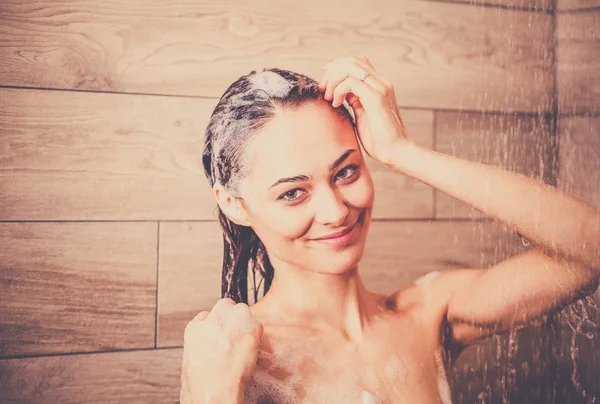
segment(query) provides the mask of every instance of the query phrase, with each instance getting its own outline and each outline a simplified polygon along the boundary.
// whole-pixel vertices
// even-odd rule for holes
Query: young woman
[[[450,397],[444,369],[448,351],[454,355],[474,340],[521,325],[596,290],[600,273],[600,211],[551,186],[508,171],[443,154],[417,146],[402,123],[391,81],[379,74],[366,57],[348,57],[329,62],[320,84],[303,75],[280,69],[264,69],[240,78],[228,88],[214,111],[206,133],[203,165],[219,207],[219,216],[224,235],[223,295],[210,312],[200,312],[185,330],[181,403],[449,403]],[[460,199],[516,231],[532,243],[532,249],[486,269],[460,269],[429,273],[411,286],[386,296],[366,290],[357,271],[372,218],[374,186],[360,148],[383,164]],[[249,308],[246,290],[248,270],[262,274],[266,294]]]

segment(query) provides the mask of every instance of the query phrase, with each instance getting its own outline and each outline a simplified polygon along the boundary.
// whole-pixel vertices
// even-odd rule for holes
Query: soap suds
[[[289,403],[302,401],[324,403],[338,403],[377,404],[381,403],[376,394],[370,393],[365,394],[365,389],[372,390],[372,386],[364,386],[361,379],[365,369],[349,365],[346,355],[332,357],[327,348],[322,346],[317,338],[313,343],[293,344],[278,344],[273,353],[259,351],[259,362],[261,366],[257,368],[246,387],[246,402],[251,404],[272,403]]]
[[[398,355],[394,355],[385,363],[384,367],[384,371],[385,375],[392,383],[397,384],[399,382],[405,384],[407,376],[407,369],[404,363]]]
[[[361,399],[361,404],[381,404],[382,402],[380,399],[370,393],[366,391],[363,391]]]
[[[254,88],[265,91],[270,97],[276,97],[283,98],[287,97],[290,91],[294,86],[294,85],[275,72],[264,69],[259,69],[255,75],[250,76],[250,80]]]

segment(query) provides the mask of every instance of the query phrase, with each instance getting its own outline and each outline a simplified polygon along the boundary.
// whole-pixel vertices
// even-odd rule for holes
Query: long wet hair
[[[259,131],[276,116],[277,107],[284,109],[296,109],[305,102],[325,101],[318,87],[318,82],[305,75],[286,70],[274,68],[263,68],[242,76],[229,86],[220,99],[211,116],[205,134],[202,161],[205,174],[211,187],[217,182],[236,197],[240,197],[239,184],[248,174],[250,166],[245,150],[250,137]],[[264,281],[264,290],[263,295],[267,293],[274,276],[274,271],[264,245],[251,227],[238,225],[230,220],[217,205],[219,221],[223,232],[224,250],[222,270],[221,296],[230,298],[236,302],[248,303],[248,273],[252,270],[252,283],[255,303],[258,299],[258,291]],[[356,128],[353,110],[345,103],[334,110],[351,123],[356,135]],[[262,279],[256,284],[257,271]]]

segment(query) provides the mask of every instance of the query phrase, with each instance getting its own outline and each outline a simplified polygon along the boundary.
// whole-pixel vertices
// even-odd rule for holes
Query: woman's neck
[[[256,304],[261,307],[261,312],[269,313],[268,318],[277,318],[277,323],[285,324],[306,325],[310,327],[324,330],[333,328],[350,340],[359,341],[362,335],[363,327],[375,309],[376,304],[371,295],[365,288],[359,276],[357,267],[348,270],[342,274],[324,274],[294,267],[284,262],[272,262],[275,268],[275,274],[268,293]]]

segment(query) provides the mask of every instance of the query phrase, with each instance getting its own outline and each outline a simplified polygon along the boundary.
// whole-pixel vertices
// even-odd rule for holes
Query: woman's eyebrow
[[[306,181],[310,180],[310,176],[302,175],[296,175],[298,176],[280,178],[276,182],[272,184],[269,188],[270,189],[280,184],[285,183],[295,182],[302,181]],[[356,151],[356,149],[348,149],[337,159],[329,166],[329,170],[331,171],[338,167],[350,154]]]
[[[332,163],[329,168],[329,171],[331,171],[338,167],[352,152],[356,151],[356,149],[348,149],[348,150]]]

